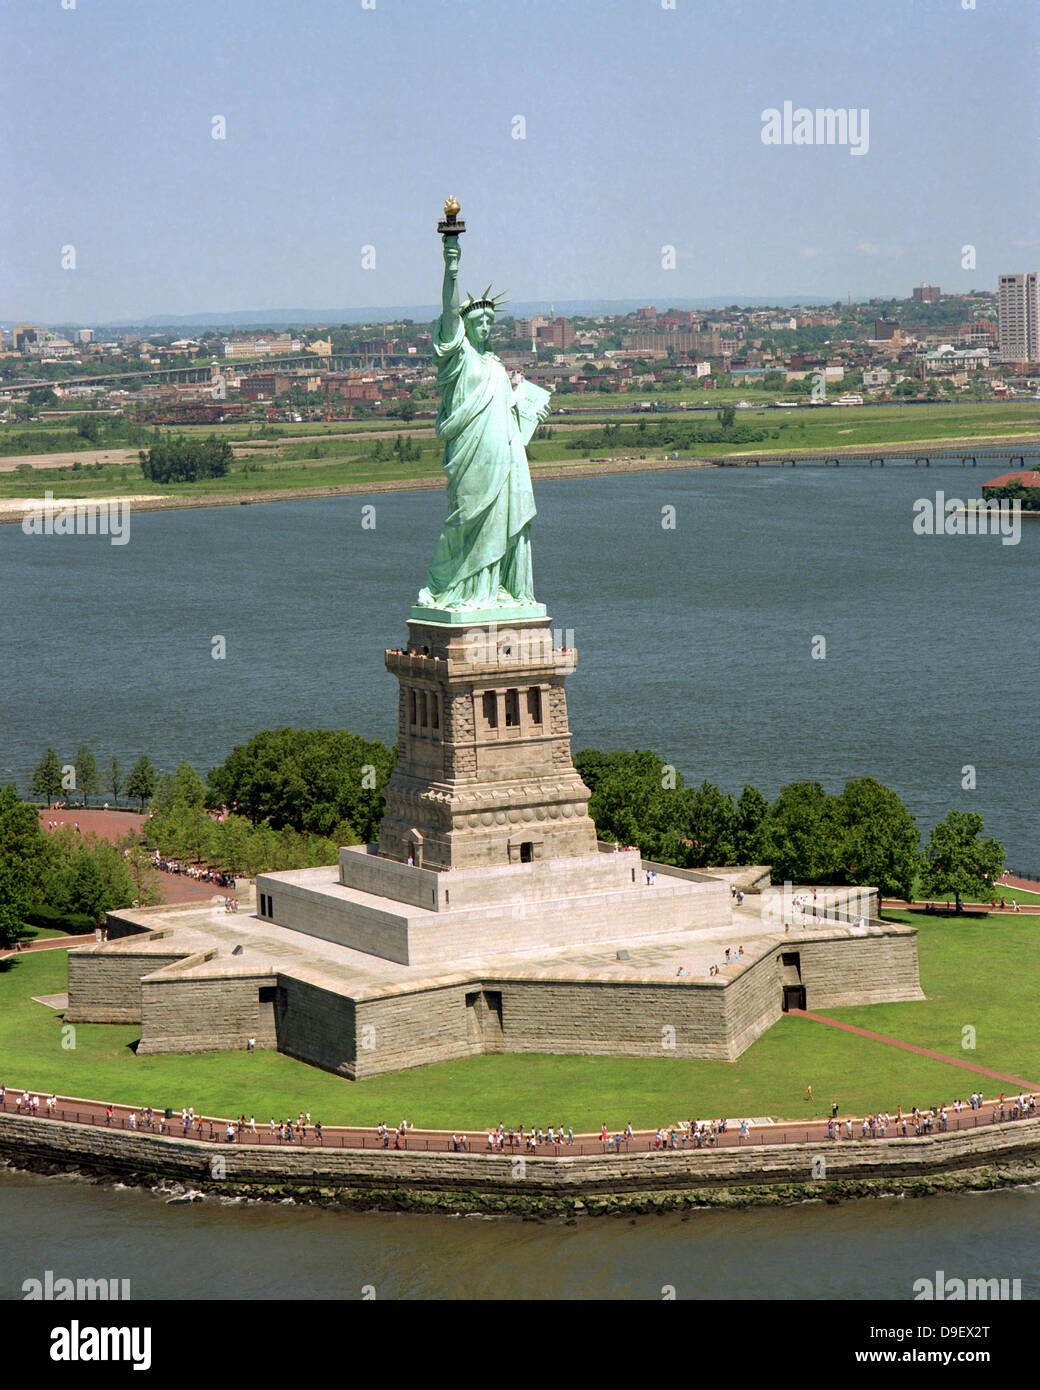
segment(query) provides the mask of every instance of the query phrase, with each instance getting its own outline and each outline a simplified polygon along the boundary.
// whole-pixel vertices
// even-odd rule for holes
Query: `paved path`
[[[925,915],[933,915],[926,912],[929,902],[935,905],[937,911],[954,915],[954,903],[939,899],[907,901],[898,899],[882,899],[880,908],[898,911],[913,911]],[[1009,901],[1006,907],[1000,907],[998,898],[998,907],[991,907],[989,903],[974,903],[962,902],[963,912],[984,912],[996,915],[1011,914],[1015,915],[1040,913],[1040,904],[1030,903],[1020,903],[1016,912]],[[1001,890],[1000,896],[1007,898],[1007,891],[1016,885],[1002,882],[998,884]],[[1031,890],[1024,884],[1019,887],[1019,891],[1040,891],[1040,885],[1034,885]]]
[[[916,1054],[966,1069],[1029,1091],[1040,1091],[1040,1083],[1030,1082],[944,1054],[880,1034],[808,1011],[792,1009],[788,1012],[874,1041],[881,1042]]]
[[[320,1142],[313,1124],[306,1124],[303,1140],[297,1137],[292,1144],[309,1148],[373,1149],[386,1148],[425,1152],[449,1152],[460,1137],[466,1140],[456,1151],[488,1153],[488,1130],[390,1130],[385,1143],[375,1128],[324,1126]],[[692,1137],[684,1146],[679,1137],[674,1148],[737,1148],[755,1145],[778,1145],[830,1141],[825,1120],[751,1123],[747,1138],[740,1134],[740,1119],[726,1119],[726,1128],[711,1144],[696,1145]],[[157,1107],[150,1132],[145,1123],[144,1106],[111,1105],[112,1117],[108,1119],[106,1102],[60,1096],[50,1118],[157,1134],[162,1110]],[[615,1145],[594,1133],[574,1134],[574,1142],[544,1142],[532,1152],[516,1131],[512,1145],[507,1141],[497,1152],[514,1155],[560,1157],[617,1153]],[[1021,1116],[1011,1113],[1017,1110],[1017,1095],[1008,1100],[989,1098],[975,1111],[966,1106],[959,1113],[948,1107],[947,1126],[950,1133],[1035,1116],[1035,1107]],[[168,1136],[225,1144],[228,1117],[196,1116],[186,1131],[179,1109],[167,1123]],[[292,1147],[271,1130],[269,1121],[257,1116],[255,1132],[250,1130],[247,1118],[235,1141],[267,1147]],[[938,1132],[939,1120],[930,1121],[915,1133],[915,1120],[902,1112],[890,1117],[887,1139]],[[666,1135],[663,1145],[656,1142],[656,1131],[635,1131],[630,1139],[623,1139],[619,1149],[627,1153],[653,1152],[672,1147]],[[834,1122],[840,1126],[847,1119],[853,1122],[853,1139],[859,1142],[885,1143],[885,1139],[862,1135],[862,1117],[839,1115]],[[8,1084],[0,1111],[17,1114],[22,1089]],[[45,1091],[29,1092],[41,1097],[38,1119],[46,1124]],[[137,1113],[137,1126],[130,1126],[130,1113]],[[836,1143],[852,1142],[839,1134]],[[614,1126],[607,1133],[614,1136],[619,1127]],[[899,1121],[907,1123],[904,1136]]]
[[[22,946],[19,950],[11,949],[0,951],[0,961],[15,955],[20,955],[30,952],[57,949],[65,949],[76,946],[95,943],[95,937],[93,933],[82,935],[71,935],[35,940]]]
[[[1025,879],[1008,873],[1001,876],[997,881],[998,885],[1002,888],[1008,888],[1035,893],[1040,893],[1040,881]]]

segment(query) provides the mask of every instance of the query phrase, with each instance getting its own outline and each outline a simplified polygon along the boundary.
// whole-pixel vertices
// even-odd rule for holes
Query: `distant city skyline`
[[[5,94],[0,172],[7,194],[0,265],[0,322],[99,324],[279,314],[433,308],[441,271],[436,222],[449,192],[463,203],[463,288],[505,290],[519,309],[593,301],[674,305],[907,298],[922,280],[951,293],[996,289],[999,276],[1040,268],[1040,169],[1026,154],[1040,118],[1040,5],[1018,0],[966,9],[956,0],[884,1],[836,16],[825,0],[749,0],[739,6],[661,0],[533,0],[464,6],[435,0],[313,0],[303,13],[284,0],[182,0],[176,8],[141,0],[80,0],[72,10],[50,1],[36,6],[0,5],[0,73]]]

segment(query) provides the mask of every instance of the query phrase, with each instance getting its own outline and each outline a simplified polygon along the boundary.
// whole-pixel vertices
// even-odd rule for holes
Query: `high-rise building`
[[[1010,363],[1029,363],[1040,362],[1040,272],[1003,274],[998,277],[998,331],[999,353],[1002,361]]]
[[[940,287],[923,283],[913,288],[912,297],[914,301],[925,303],[931,303],[936,302],[940,299],[941,295]]]

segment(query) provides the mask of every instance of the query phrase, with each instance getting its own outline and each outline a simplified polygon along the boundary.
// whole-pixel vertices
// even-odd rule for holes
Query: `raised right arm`
[[[461,252],[458,235],[443,237],[445,269],[442,290],[442,335],[446,338],[452,338],[459,329],[459,305],[458,268]]]

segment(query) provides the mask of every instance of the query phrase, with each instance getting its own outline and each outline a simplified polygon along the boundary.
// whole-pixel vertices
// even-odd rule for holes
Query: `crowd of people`
[[[179,860],[166,858],[159,851],[155,851],[152,856],[153,867],[160,872],[182,875],[199,882],[211,883],[218,887],[234,889],[236,885],[236,879],[234,875],[223,870],[211,868],[207,866],[191,863],[183,863]]]
[[[1008,1097],[1003,1093],[988,1103],[981,1092],[973,1092],[967,1100],[957,1099],[953,1104],[905,1110],[899,1105],[894,1115],[879,1111],[859,1118],[840,1118],[836,1101],[826,1125],[826,1137],[833,1142],[900,1137],[917,1137],[948,1132],[951,1115],[957,1118],[965,1111],[990,1113],[984,1117],[994,1124],[1036,1115],[1036,1095],[1021,1093]],[[105,1125],[123,1124],[131,1130],[167,1135],[178,1131],[185,1138],[261,1143],[255,1115],[218,1123],[196,1114],[193,1106],[182,1107],[179,1116],[150,1107],[129,1109],[124,1121],[116,1116],[113,1104],[105,1106]],[[486,1151],[536,1154],[547,1149],[557,1152],[576,1143],[573,1127],[561,1125],[507,1127],[501,1124],[487,1131]],[[657,1129],[650,1140],[651,1151],[712,1148],[731,1131],[727,1119],[699,1120],[694,1118]],[[306,1144],[310,1133],[317,1144],[324,1143],[323,1125],[301,1110],[295,1120],[290,1116],[280,1123],[271,1117],[267,1128],[271,1144]],[[54,1118],[58,1103],[57,1096],[15,1090],[14,1113],[32,1117]],[[643,1142],[630,1124],[611,1132],[604,1123],[598,1137],[606,1152],[628,1151],[634,1141]],[[396,1129],[380,1123],[375,1132],[383,1148],[406,1149],[408,1133],[415,1127],[404,1118]],[[452,1152],[470,1152],[469,1135],[461,1131],[451,1133],[447,1148]],[[739,1120],[740,1142],[751,1139],[751,1121]],[[7,1088],[0,1083],[0,1111],[6,1110]]]

